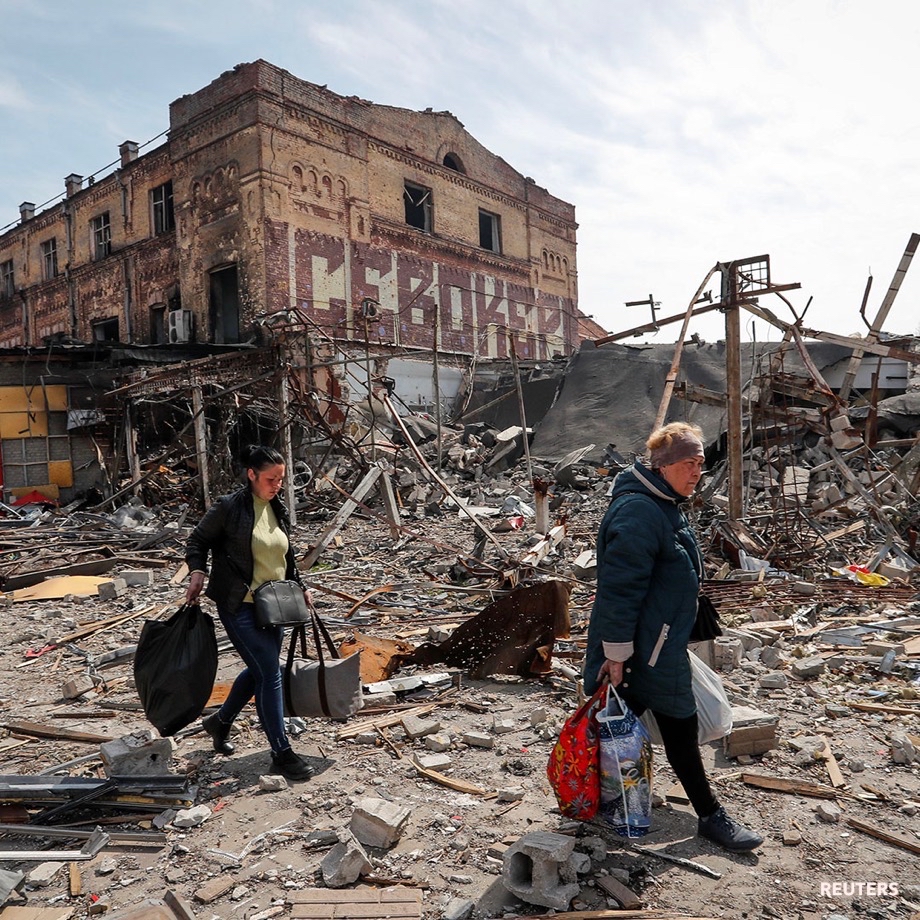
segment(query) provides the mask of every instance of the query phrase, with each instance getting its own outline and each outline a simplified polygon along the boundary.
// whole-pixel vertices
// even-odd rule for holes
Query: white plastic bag
[[[692,677],[692,689],[697,708],[698,722],[698,742],[702,744],[717,740],[729,734],[733,725],[731,705],[719,676],[695,654],[689,652]],[[645,710],[640,719],[648,731],[653,744],[662,745],[663,743],[657,723],[651,710]]]

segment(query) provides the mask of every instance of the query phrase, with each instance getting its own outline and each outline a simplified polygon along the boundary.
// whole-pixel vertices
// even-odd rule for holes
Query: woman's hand
[[[205,573],[198,571],[191,572],[191,574],[185,600],[187,604],[192,604],[196,602],[201,593],[205,580]]]
[[[622,682],[623,676],[624,662],[605,659],[604,663],[599,670],[598,675],[598,681],[602,684],[605,680],[609,680],[611,686],[616,687]]]
[[[315,610],[311,589],[305,587],[303,590],[305,601],[309,610]]]

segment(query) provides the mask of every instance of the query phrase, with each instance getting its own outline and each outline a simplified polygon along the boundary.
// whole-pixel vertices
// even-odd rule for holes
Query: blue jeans
[[[237,677],[226,699],[217,714],[221,722],[229,725],[239,714],[254,695],[258,715],[272,751],[277,753],[291,747],[284,728],[281,669],[279,660],[283,639],[283,626],[262,628],[255,625],[253,603],[243,603],[234,615],[218,608],[219,617],[234,647],[247,666]]]

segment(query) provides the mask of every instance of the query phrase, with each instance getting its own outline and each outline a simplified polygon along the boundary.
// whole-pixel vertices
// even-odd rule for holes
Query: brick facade
[[[496,357],[506,356],[509,329],[521,356],[540,359],[573,351],[579,342],[574,208],[536,185],[478,143],[451,113],[407,110],[337,95],[260,60],[228,71],[206,87],[171,104],[169,142],[139,157],[126,142],[118,170],[86,188],[74,180],[64,201],[37,216],[25,211],[20,225],[0,237],[0,269],[12,262],[15,290],[9,297],[0,286],[0,347],[39,345],[49,337],[146,343],[164,340],[171,310],[190,310],[197,342],[246,342],[263,314],[294,310],[317,333],[334,339]],[[174,228],[163,217],[166,184],[171,182]],[[56,242],[58,276],[49,278],[50,239]]]

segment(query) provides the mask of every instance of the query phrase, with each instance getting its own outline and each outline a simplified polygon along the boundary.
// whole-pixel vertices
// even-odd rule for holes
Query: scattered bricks
[[[891,753],[892,759],[895,763],[904,764],[909,764],[920,761],[920,753],[907,735],[902,732],[898,732],[891,735]]]
[[[852,427],[849,417],[845,414],[840,414],[830,418],[830,428],[832,432],[844,431]]]
[[[321,863],[320,867],[325,885],[330,888],[342,888],[352,884],[363,874],[368,872],[373,868],[366,852],[357,840],[349,834],[344,833],[337,844],[326,854]]]
[[[805,680],[819,675],[826,669],[826,663],[824,659],[818,656],[793,661],[791,668],[792,676],[800,680]]]
[[[427,735],[424,739],[424,746],[429,750],[436,753],[442,753],[448,751],[452,746],[451,736],[446,733],[440,732],[435,734]]]
[[[63,684],[61,693],[64,700],[75,700],[94,689],[95,685],[93,681],[90,677],[85,675],[68,680]]]
[[[740,639],[719,637],[713,641],[713,665],[716,670],[729,671],[740,665],[743,651],[743,645]]]
[[[486,856],[492,858],[502,860],[509,849],[509,844],[501,842],[493,842],[488,848]]]
[[[26,880],[27,884],[33,887],[44,888],[51,884],[55,877],[66,864],[62,862],[42,862],[27,874]]]
[[[434,753],[425,755],[416,755],[414,759],[415,763],[422,769],[440,771],[451,767],[452,763],[451,758],[443,753]]]
[[[376,746],[379,739],[377,733],[373,731],[364,731],[355,736],[354,740],[356,744],[368,746]]]
[[[171,741],[167,738],[154,739],[150,729],[140,730],[109,742],[102,743],[99,750],[107,776],[143,776],[170,775],[169,764],[173,750]]]
[[[532,711],[529,717],[530,726],[536,727],[547,722],[549,718],[547,710],[543,707],[539,707]]]
[[[437,721],[424,719],[418,716],[406,715],[401,720],[404,729],[408,738],[412,739],[416,739],[435,734],[441,730],[441,723]]]
[[[838,450],[850,450],[861,446],[864,442],[861,438],[847,430],[833,431],[831,437],[831,444]]]
[[[776,716],[745,706],[732,707],[733,727],[731,733],[723,739],[723,749],[726,757],[737,757],[741,755],[753,755],[762,754],[777,747],[776,728],[779,720]]]
[[[761,649],[760,661],[764,666],[775,670],[784,661],[780,650],[773,646],[768,645]]]
[[[285,777],[280,775],[260,775],[258,781],[260,791],[267,792],[276,792],[285,790],[291,787]]]
[[[803,581],[793,582],[791,586],[792,592],[804,596],[814,596],[817,592],[817,586],[811,582]]]
[[[191,808],[179,810],[172,822],[174,827],[181,828],[192,828],[202,825],[212,814],[211,809],[205,805],[197,805]]]
[[[472,900],[459,898],[452,898],[444,909],[442,916],[444,920],[467,920],[471,917],[475,904]]]
[[[483,733],[470,731],[463,734],[462,738],[463,742],[470,746],[490,749],[494,748],[494,737]]]
[[[115,600],[124,594],[127,590],[127,586],[123,578],[118,577],[108,581],[101,582],[98,587],[98,597],[104,601],[111,601]]]
[[[767,674],[758,679],[758,683],[761,688],[768,689],[784,689],[788,687],[788,680],[784,673],[776,671]]]
[[[825,823],[839,823],[841,816],[841,809],[835,804],[831,802],[820,802],[815,807],[815,812],[819,820]]]
[[[536,831],[525,835],[512,845],[504,855],[502,870],[502,880],[506,889],[526,902],[558,910],[567,910],[580,889],[572,857],[586,854],[574,854],[576,839],[564,835],[543,831]]]
[[[149,587],[154,585],[154,572],[151,570],[126,570],[121,572],[119,577],[124,581],[127,587]]]
[[[215,877],[196,890],[193,895],[194,899],[198,902],[204,904],[210,904],[232,889],[236,883],[234,879],[228,875]]]
[[[381,848],[389,848],[397,842],[402,834],[411,814],[409,809],[378,798],[367,797],[358,802],[352,815],[349,827],[356,840],[366,846]]]
[[[880,640],[867,640],[862,644],[866,651],[873,655],[883,656],[888,653],[893,651],[895,656],[904,656],[906,652],[904,644],[900,643],[893,643]]]
[[[802,835],[797,831],[784,831],[782,841],[784,846],[799,846],[802,842]]]
[[[516,726],[513,720],[509,719],[500,719],[496,717],[493,717],[492,731],[496,734],[503,734],[511,732],[515,730]]]
[[[87,906],[87,912],[89,916],[100,916],[106,913],[110,907],[110,903],[105,897],[101,897],[96,900],[90,901]]]

